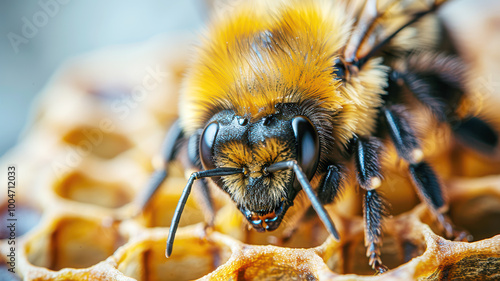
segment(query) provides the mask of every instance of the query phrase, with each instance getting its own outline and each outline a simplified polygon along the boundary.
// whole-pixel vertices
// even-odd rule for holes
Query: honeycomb
[[[10,248],[6,227],[0,229],[2,260],[0,271],[3,280],[283,280],[500,280],[500,153],[486,157],[462,146],[458,143],[431,156],[433,165],[437,166],[444,179],[451,218],[458,227],[467,230],[474,238],[472,242],[451,241],[444,238],[443,231],[425,206],[420,204],[411,187],[385,190],[394,216],[386,218],[381,258],[390,269],[386,274],[376,276],[369,267],[365,252],[360,197],[353,188],[348,190],[341,201],[327,208],[340,233],[340,242],[332,240],[315,214],[307,214],[292,237],[285,237],[281,230],[264,234],[248,229],[241,215],[221,192],[216,197],[217,215],[213,229],[206,229],[203,209],[196,199],[196,190],[187,203],[176,238],[173,255],[167,260],[164,255],[168,227],[176,205],[186,181],[180,163],[172,163],[171,174],[151,203],[140,216],[132,216],[140,194],[154,168],[154,162],[165,132],[177,116],[177,96],[188,56],[187,47],[193,38],[178,36],[167,36],[131,46],[102,50],[72,60],[65,64],[40,95],[30,123],[22,140],[0,160],[4,171],[13,164],[17,171],[16,206],[15,275],[8,272]],[[484,49],[459,36],[457,40],[473,66],[482,77],[500,70],[500,62],[495,48]],[[475,18],[474,23],[462,24],[464,34],[473,34],[472,30],[481,30],[484,39],[496,29],[488,27],[500,21],[497,14],[490,12]],[[500,130],[500,115],[494,107],[500,105],[500,89],[493,88],[484,113]],[[8,219],[8,199],[5,192],[0,199],[2,223]],[[408,180],[394,171],[386,176],[389,186]],[[500,46],[500,37],[497,33],[496,46]],[[450,25],[458,28],[451,18]]]

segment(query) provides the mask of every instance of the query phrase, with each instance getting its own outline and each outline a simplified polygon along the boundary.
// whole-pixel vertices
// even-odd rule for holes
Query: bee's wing
[[[344,58],[347,63],[351,63],[367,59],[372,56],[380,49],[384,46],[407,26],[415,22],[423,16],[432,11],[448,0],[421,1],[417,0],[366,0],[362,8],[358,10],[355,27],[344,50]]]
[[[367,38],[371,36],[370,31],[378,17],[377,0],[367,0],[364,5],[357,19],[356,27],[352,32],[344,51],[344,57],[347,62],[354,62],[358,57],[358,53],[363,42],[365,42]]]

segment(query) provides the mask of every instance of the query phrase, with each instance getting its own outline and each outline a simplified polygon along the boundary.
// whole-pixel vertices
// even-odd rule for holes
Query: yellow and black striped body
[[[426,152],[425,141],[421,142],[422,131],[437,126],[458,127],[475,106],[467,89],[466,70],[460,58],[442,48],[437,17],[434,13],[446,0],[429,1],[368,0],[363,1],[299,0],[259,0],[255,1],[236,1],[226,13],[215,15],[194,54],[185,78],[180,100],[180,128],[174,136],[186,140],[189,162],[201,171],[191,176],[173,220],[174,229],[169,234],[167,257],[171,251],[175,231],[183,206],[194,180],[209,177],[228,194],[252,226],[259,231],[271,231],[277,229],[290,207],[308,199],[331,234],[339,237],[323,205],[334,201],[348,180],[348,169],[354,169],[357,184],[363,192],[364,201],[365,241],[371,266],[379,272],[386,270],[380,259],[381,218],[385,213],[383,200],[376,190],[382,184],[385,146],[399,159],[405,161],[407,172],[418,192],[450,234],[452,230],[444,215],[446,204],[437,176],[431,166],[424,160]],[[497,144],[497,135],[493,132],[490,140],[483,140],[488,150]],[[173,155],[174,145],[170,145],[169,155]]]
[[[280,105],[293,104],[297,115],[306,116],[317,129],[321,148],[319,164],[316,175],[323,173],[327,163],[333,159],[340,159],[349,140],[356,135],[368,135],[374,131],[377,109],[381,104],[388,71],[379,58],[370,60],[364,68],[346,84],[335,76],[335,62],[340,57],[354,23],[345,5],[334,1],[259,1],[246,3],[234,10],[229,17],[214,19],[198,48],[187,76],[181,98],[181,124],[186,133],[190,134],[205,127],[216,114],[222,111],[231,111],[234,117],[246,118],[253,125],[270,116],[283,117],[283,112],[278,113]],[[260,140],[250,144],[248,135],[229,140],[220,147],[213,157],[218,167],[249,167],[251,172],[246,181],[244,174],[225,177],[227,191],[239,205],[247,204],[260,195],[251,192],[248,187],[248,179],[262,178],[262,168],[274,162],[295,158],[295,146],[293,139],[279,139],[262,134]],[[284,195],[284,183],[294,181],[288,174],[288,180],[277,183],[266,181],[264,191],[269,200],[262,198],[253,204],[252,209],[260,209],[264,203],[274,207]]]

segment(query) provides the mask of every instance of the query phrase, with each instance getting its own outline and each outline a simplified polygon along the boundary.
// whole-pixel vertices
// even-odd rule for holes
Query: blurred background
[[[212,1],[194,0],[179,1],[173,0],[115,0],[101,1],[93,0],[83,1],[61,0],[27,0],[23,1],[3,0],[0,3],[0,138],[0,155],[15,144],[29,118],[30,107],[34,98],[43,88],[60,65],[69,58],[107,46],[140,42],[159,34],[178,33],[198,33],[208,12],[206,2]],[[457,38],[477,56],[486,51],[497,57],[481,56],[484,64],[480,68],[491,69],[492,65],[499,61],[497,49],[499,45],[500,31],[500,22],[498,17],[492,15],[500,13],[500,2],[496,0],[455,0],[442,10],[451,24],[464,31]],[[483,79],[494,92],[500,88],[500,76],[496,74],[489,74]],[[484,19],[486,14],[498,21],[476,24],[479,19]],[[492,33],[498,35],[491,38]]]
[[[149,39],[165,35],[195,35],[199,33],[209,11],[208,2],[216,9],[222,5],[245,0],[110,0],[106,1],[88,0],[0,0],[0,158],[23,137],[22,131],[31,118],[33,103],[48,84],[52,94],[40,104],[46,109],[35,131],[10,154],[0,160],[20,165],[19,187],[25,188],[18,198],[29,214],[21,213],[26,232],[40,221],[40,213],[63,217],[62,223],[49,223],[33,230],[42,235],[28,241],[40,247],[27,247],[30,266],[59,270],[64,267],[81,268],[94,264],[113,254],[117,247],[126,241],[120,237],[114,242],[102,238],[117,226],[100,222],[101,218],[111,213],[119,217],[130,217],[127,212],[134,207],[133,200],[149,178],[153,168],[151,160],[158,151],[168,119],[176,114],[177,102],[169,102],[168,94],[178,94],[177,82],[182,75],[184,56],[163,47],[173,45],[187,52],[186,44],[167,36],[165,41],[153,42]],[[481,78],[477,90],[497,98],[491,105],[500,105],[500,0],[451,0],[442,11],[460,50],[476,75]],[[463,226],[486,235],[474,237],[491,237],[490,233],[498,234],[498,196],[493,195],[492,186],[498,187],[498,177],[491,177],[492,185],[479,181],[455,186],[456,193],[453,217],[459,218]],[[182,169],[177,169],[175,188],[164,189],[139,223],[147,228],[167,225],[185,182]],[[458,162],[465,163],[462,169],[476,176],[498,174],[499,166],[476,156],[467,155]],[[254,237],[243,231],[238,216],[235,223],[225,223],[235,209],[231,203],[219,219],[226,228],[218,231],[247,239]],[[157,70],[162,64],[169,72],[149,89],[144,84],[145,78],[152,76],[150,70]],[[409,196],[392,195],[406,211],[419,201],[412,190]],[[72,67],[67,77],[56,72],[69,59],[91,52]],[[204,219],[194,202],[191,212],[183,213],[187,226]],[[348,200],[340,207],[345,214],[360,214],[359,206]],[[363,235],[359,232],[348,245],[359,245],[359,257],[364,257]],[[112,115],[115,129],[104,130],[100,124]],[[112,107],[117,102],[130,102],[125,109]],[[66,240],[48,243],[59,237],[59,233],[65,233]],[[99,217],[99,222],[87,223],[87,216]],[[134,94],[141,87],[145,89],[136,101]],[[163,246],[153,248],[163,258]],[[140,100],[142,109],[130,114]],[[139,261],[132,260],[130,268],[138,268]],[[6,201],[4,192],[0,197],[0,207]],[[73,212],[79,214],[78,218],[66,219]],[[100,100],[89,98],[88,92],[97,95]],[[314,227],[304,227],[304,232],[316,231]],[[471,189],[470,197],[458,198]],[[133,45],[130,49],[115,47],[122,45]],[[392,254],[402,258],[398,251],[391,249]],[[86,251],[74,251],[74,244]],[[360,198],[352,191],[353,202]],[[353,255],[354,264],[359,264],[357,255]],[[500,128],[500,117],[493,122]],[[309,242],[320,244],[323,238]],[[103,139],[96,141],[96,131]],[[3,262],[0,254],[0,277]],[[266,242],[265,236],[254,236]],[[486,201],[475,200],[482,195]],[[142,259],[142,254],[130,254]],[[394,177],[395,182],[406,178]],[[499,108],[493,108],[497,117]],[[470,228],[478,224],[485,227]],[[102,101],[102,108],[95,106]],[[51,81],[56,73],[60,76]],[[65,211],[56,212],[58,207]],[[100,239],[94,239],[94,232]]]
[[[197,33],[206,15],[203,0],[178,1],[174,0],[115,0],[101,1],[95,0],[83,1],[61,0],[28,0],[24,1],[2,0],[0,6],[0,156],[17,142],[25,124],[29,119],[30,107],[35,97],[48,82],[50,78],[62,63],[71,57],[110,45],[118,45],[144,41],[158,34],[176,32]]]

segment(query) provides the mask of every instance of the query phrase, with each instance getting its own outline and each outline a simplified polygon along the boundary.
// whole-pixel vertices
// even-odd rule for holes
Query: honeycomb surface
[[[443,238],[443,231],[424,205],[420,204],[411,188],[404,184],[398,189],[387,187],[385,192],[392,206],[392,216],[385,221],[382,259],[390,269],[386,274],[374,276],[365,254],[359,196],[354,189],[348,190],[342,200],[328,209],[342,237],[340,242],[331,239],[315,215],[306,215],[296,232],[288,239],[283,238],[281,230],[268,234],[262,234],[248,229],[240,214],[222,193],[216,193],[217,214],[214,229],[205,229],[203,209],[196,199],[196,190],[187,203],[176,238],[172,258],[166,259],[164,255],[168,227],[176,205],[186,181],[180,163],[173,163],[171,174],[146,210],[140,216],[132,217],[137,200],[151,173],[165,132],[177,117],[177,97],[191,39],[177,36],[152,40],[138,45],[100,51],[74,59],[62,67],[40,96],[31,122],[22,141],[1,159],[2,169],[15,164],[18,175],[16,194],[16,275],[9,274],[5,265],[10,252],[5,227],[0,230],[2,261],[0,276],[4,280],[262,280],[500,280],[500,152],[486,157],[457,144],[441,149],[429,157],[444,177],[451,218],[457,226],[470,232],[474,239],[470,242],[451,241]],[[456,38],[479,76],[488,77],[500,69],[497,49],[500,44],[499,34],[491,39],[497,47],[484,48],[471,43],[469,38]],[[495,31],[488,26],[500,22],[499,15],[484,8],[472,23],[459,23],[450,18],[450,26],[464,29],[463,34],[475,29],[483,32],[472,36],[487,36]],[[484,82],[491,93],[484,114],[500,129],[500,115],[495,108],[500,105],[500,90],[492,80]],[[387,186],[395,186],[408,180],[395,171],[388,171]],[[2,221],[6,221],[8,198],[3,193],[0,201]],[[464,13],[465,5],[447,13]]]

